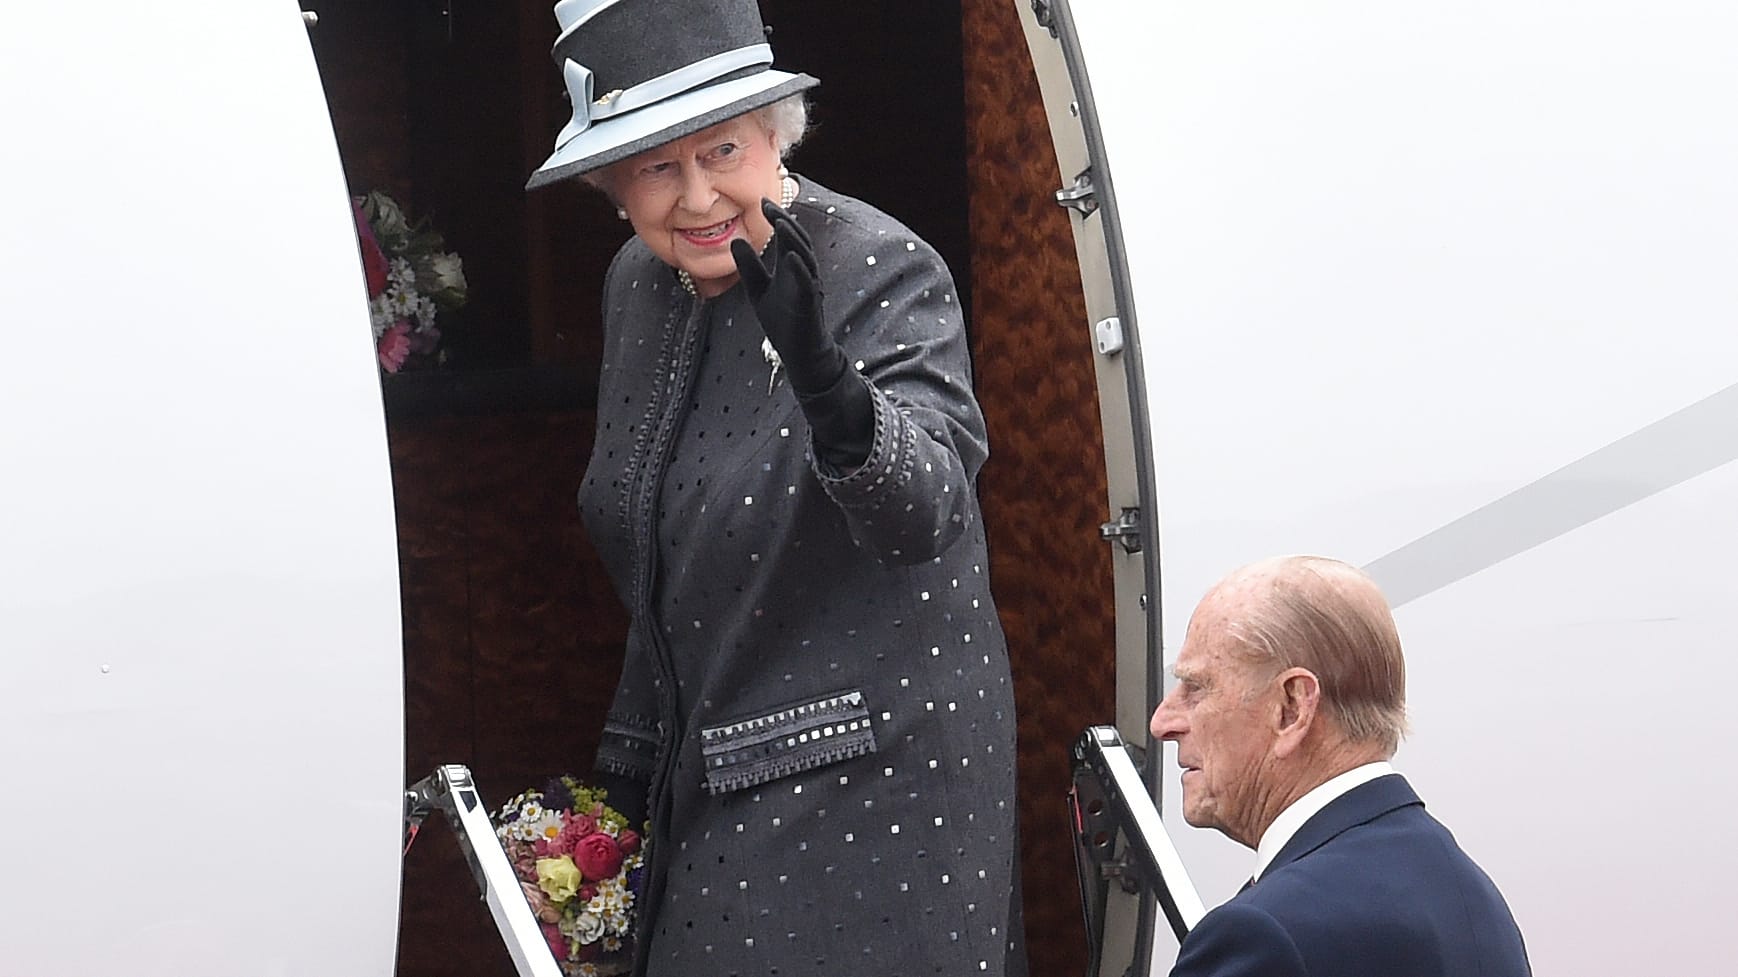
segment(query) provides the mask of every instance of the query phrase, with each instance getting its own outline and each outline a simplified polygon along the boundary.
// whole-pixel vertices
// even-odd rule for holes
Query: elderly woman
[[[754,0],[563,0],[556,51],[575,114],[531,186],[579,176],[609,195],[635,230],[608,270],[596,440],[579,499],[586,524],[632,617],[625,663],[598,757],[616,804],[646,799],[650,868],[639,900],[637,972],[652,975],[975,975],[1023,972],[1015,891],[1014,714],[1005,643],[993,604],[974,480],[988,449],[972,387],[964,327],[949,271],[931,247],[883,212],[785,170],[781,160],[803,134],[810,77],[775,71]]]

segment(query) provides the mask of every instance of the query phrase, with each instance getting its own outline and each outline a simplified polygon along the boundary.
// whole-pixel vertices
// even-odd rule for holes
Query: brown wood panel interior
[[[993,453],[978,483],[991,543],[992,585],[1009,639],[1016,683],[1020,755],[1023,885],[1032,975],[1084,974],[1087,956],[1064,797],[1070,785],[1068,747],[1086,725],[1110,720],[1113,711],[1114,631],[1110,553],[1098,536],[1107,496],[1092,354],[1069,220],[1050,195],[1062,185],[1026,43],[1011,0],[965,0],[963,8],[968,149],[979,393],[990,425]]]
[[[619,668],[627,621],[585,534],[574,500],[595,424],[589,410],[420,419],[393,423],[390,438],[399,534],[405,629],[406,777],[415,780],[446,762],[470,766],[485,799],[494,804],[557,773],[588,771]],[[431,822],[405,858],[398,973],[418,977],[511,977],[513,970],[447,826]]]

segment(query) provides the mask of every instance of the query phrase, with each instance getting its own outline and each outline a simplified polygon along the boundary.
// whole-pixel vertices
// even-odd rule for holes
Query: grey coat
[[[796,397],[761,352],[764,335],[741,287],[701,302],[637,239],[623,247],[608,273],[597,438],[580,497],[585,522],[635,623],[599,758],[600,771],[648,785],[652,868],[641,901],[641,968],[649,977],[979,975],[1024,969],[1005,958],[1019,917],[1013,904],[1015,843],[1014,711],[1006,648],[991,595],[974,478],[987,453],[983,420],[973,395],[963,319],[950,274],[936,252],[901,224],[867,205],[805,181],[792,210],[820,255],[826,325],[873,388],[877,424],[869,462],[849,475],[817,464]]]

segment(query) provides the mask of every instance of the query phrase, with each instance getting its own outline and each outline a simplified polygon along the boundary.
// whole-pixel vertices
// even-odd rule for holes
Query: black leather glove
[[[866,460],[873,444],[874,406],[865,378],[851,368],[842,349],[825,330],[817,260],[811,240],[791,215],[770,200],[762,199],[762,210],[774,233],[763,255],[756,255],[747,240],[735,239],[730,246],[743,285],[807,418],[822,458],[836,468],[855,469]]]

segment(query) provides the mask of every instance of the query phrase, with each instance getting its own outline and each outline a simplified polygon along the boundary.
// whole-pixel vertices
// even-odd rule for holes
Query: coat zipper
[[[657,412],[658,426],[648,449],[655,463],[643,468],[635,490],[639,513],[632,525],[644,527],[636,542],[635,625],[641,629],[642,645],[651,650],[657,682],[660,734],[646,806],[652,829],[648,844],[644,889],[636,901],[634,977],[642,977],[647,971],[649,938],[663,890],[672,794],[670,787],[678,751],[685,735],[677,707],[673,657],[657,628],[654,595],[659,564],[657,503],[696,371],[695,356],[703,321],[703,304],[692,299],[685,310],[679,310],[666,334],[658,379],[667,379],[667,385],[654,384],[654,397],[661,393],[668,399]]]

